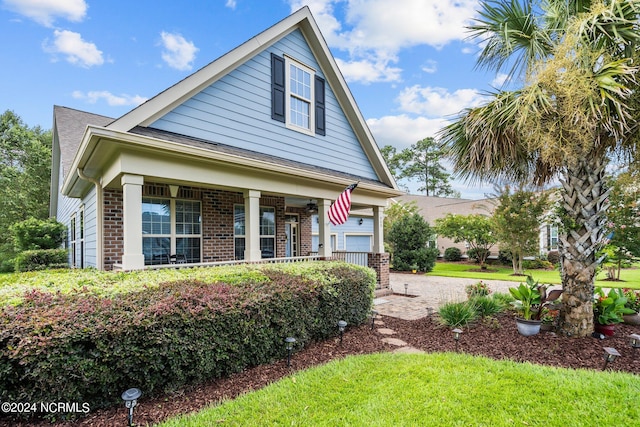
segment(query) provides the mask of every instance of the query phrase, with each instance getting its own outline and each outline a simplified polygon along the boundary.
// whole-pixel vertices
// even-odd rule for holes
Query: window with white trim
[[[260,249],[262,258],[274,258],[276,255],[275,236],[276,232],[275,215],[275,207],[260,207],[259,213],[260,219]],[[246,226],[244,205],[234,205],[234,251],[236,260],[240,260],[244,259],[244,254],[246,247],[245,232]]]
[[[144,197],[142,203],[143,252],[146,265],[167,264],[174,262],[181,262],[194,263],[201,262],[201,247],[202,241],[201,228],[201,201],[157,198],[150,198]]]
[[[312,132],[311,125],[313,122],[313,97],[312,84],[314,72],[309,68],[286,57],[288,84],[287,89],[287,108],[288,112],[287,125],[300,129],[306,132]]]

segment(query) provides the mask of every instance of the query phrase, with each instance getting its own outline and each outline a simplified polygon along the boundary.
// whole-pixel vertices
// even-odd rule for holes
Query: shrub
[[[496,293],[492,294],[493,301],[494,300],[502,305],[504,309],[506,309],[513,306],[512,305],[512,304],[515,300],[511,294],[509,293]]]
[[[286,357],[282,339],[294,335],[297,347],[337,334],[337,321],[342,319],[354,326],[366,321],[370,313],[376,274],[370,269],[339,263],[315,263],[310,267],[273,266],[262,268],[263,278],[255,279],[253,275],[233,284],[204,282],[187,279],[163,283],[147,290],[101,297],[82,290],[67,295],[33,291],[25,295],[23,303],[18,306],[4,306],[0,314],[0,401],[61,402],[84,402],[94,409],[119,402],[123,386],[137,386],[148,396],[184,385],[227,375],[245,368]]]
[[[33,271],[45,269],[62,268],[68,267],[68,254],[66,249],[42,249],[38,250],[29,250],[21,252],[15,257],[15,271],[20,272]]]
[[[512,265],[512,255],[511,250],[502,248],[504,249],[499,249],[498,258],[499,262],[503,265]]]
[[[44,249],[54,249],[59,248],[62,244],[66,227],[54,219],[41,220],[34,218],[29,219],[13,224],[10,229],[14,242],[17,251],[22,251]]]
[[[389,233],[389,239],[392,243],[394,248],[393,259],[393,263],[394,269],[404,271],[411,270],[413,266],[417,266],[417,269],[424,272],[432,271],[439,252],[436,248],[428,248],[427,243],[434,235],[434,233],[429,225],[422,216],[416,213],[412,215],[407,215],[394,222]]]
[[[479,282],[465,286],[465,291],[469,299],[476,297],[490,295],[491,291],[487,284],[480,280]]]
[[[462,258],[462,253],[460,249],[456,247],[450,247],[445,250],[444,255],[444,259],[447,261],[455,262],[456,261],[460,261]]]
[[[470,301],[473,305],[478,315],[482,318],[495,315],[504,311],[506,306],[499,300],[488,296],[475,296]]]
[[[523,268],[528,270],[535,269],[553,269],[554,265],[548,261],[540,259],[541,258],[535,258],[537,259],[529,260],[523,260]]]
[[[554,265],[556,265],[559,263],[560,259],[559,252],[555,250],[548,252],[546,257],[548,262],[549,262]]]
[[[468,301],[462,302],[446,302],[438,310],[440,324],[450,327],[464,327],[475,320],[478,316],[474,304]]]

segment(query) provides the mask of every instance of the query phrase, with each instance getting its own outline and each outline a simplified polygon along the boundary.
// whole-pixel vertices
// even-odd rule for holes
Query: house
[[[407,194],[393,199],[394,202],[406,203],[415,203],[418,208],[420,213],[431,226],[435,225],[435,220],[444,217],[449,213],[453,214],[464,215],[479,214],[488,216],[492,216],[496,205],[495,199],[488,198],[476,200],[457,198],[448,198]],[[557,226],[541,222],[539,230],[539,255],[545,255],[550,251],[558,249],[558,230]],[[457,247],[464,255],[468,249],[464,242],[456,243],[452,240],[438,235],[434,244],[439,250],[441,257],[446,249],[450,247]],[[491,257],[496,257],[498,253],[498,244],[492,250]]]
[[[378,271],[380,284],[384,288],[389,255],[384,253],[382,222],[387,199],[401,194],[307,6],[303,8],[122,116],[115,119],[58,106],[54,107],[51,215],[68,226],[67,243],[71,266],[104,269],[134,270],[180,263],[197,265],[236,260],[258,262],[267,258],[290,258],[310,255],[316,238],[319,258],[332,258],[331,236],[335,231],[328,219],[329,206],[348,185],[358,181],[358,187],[352,194],[352,209],[371,211],[371,236],[368,264]]]

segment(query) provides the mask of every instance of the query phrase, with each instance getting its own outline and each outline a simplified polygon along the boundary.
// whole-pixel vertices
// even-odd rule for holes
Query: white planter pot
[[[540,332],[541,322],[540,320],[527,320],[520,318],[516,318],[516,323],[519,333],[524,336],[530,336],[538,334]]]

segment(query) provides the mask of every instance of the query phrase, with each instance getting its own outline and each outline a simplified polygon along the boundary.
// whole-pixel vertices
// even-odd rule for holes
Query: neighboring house
[[[418,208],[420,213],[431,226],[435,225],[435,220],[444,217],[449,213],[462,215],[479,214],[491,216],[495,208],[495,199],[487,198],[478,200],[474,200],[457,198],[447,198],[408,194],[393,199],[394,202],[408,203],[415,202]],[[558,231],[557,226],[541,223],[539,231],[540,240],[539,251],[540,255],[546,255],[549,251],[558,249]],[[464,255],[469,247],[463,242],[455,243],[450,239],[439,236],[436,239],[436,244],[442,257],[446,249],[450,247],[458,247]],[[498,253],[498,244],[491,251],[491,257],[496,257]]]
[[[394,202],[409,203],[414,202],[419,209],[419,212],[431,226],[435,226],[435,220],[444,217],[449,213],[462,215],[479,214],[490,216],[492,215],[494,207],[492,199],[473,200],[458,198],[449,198],[419,195],[412,195],[409,194],[394,198]],[[458,247],[464,255],[468,249],[467,245],[463,242],[456,243],[452,240],[441,236],[437,236],[435,245],[442,256],[447,248],[452,247]]]
[[[114,119],[58,106],[54,107],[51,215],[69,227],[68,242],[71,266],[131,270],[178,262],[200,264],[234,260],[258,261],[262,259],[308,256],[314,249],[316,226],[320,258],[332,256],[331,236],[336,232],[326,216],[331,203],[349,184],[360,182],[351,197],[354,210],[370,210],[369,265],[377,269],[383,283],[389,260],[382,241],[382,222],[387,199],[401,194],[307,6],[290,16],[121,117]],[[322,219],[314,225],[314,214]]]

